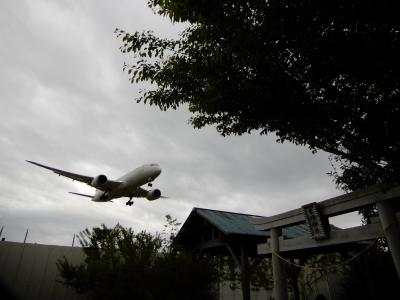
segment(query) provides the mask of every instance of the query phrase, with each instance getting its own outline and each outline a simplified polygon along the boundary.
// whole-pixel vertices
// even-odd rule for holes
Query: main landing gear
[[[132,197],[130,197],[130,198],[126,203],[126,205],[130,206],[135,203],[134,202],[134,200],[133,202]]]

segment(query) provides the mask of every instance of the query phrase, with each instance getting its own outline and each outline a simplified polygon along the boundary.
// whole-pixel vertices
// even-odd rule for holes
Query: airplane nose
[[[160,167],[156,167],[156,172],[157,176],[161,174],[161,168]]]
[[[161,171],[161,169],[159,165],[157,164],[151,164],[149,169],[148,169],[151,174],[151,175],[153,178],[153,179],[158,176],[160,175]]]

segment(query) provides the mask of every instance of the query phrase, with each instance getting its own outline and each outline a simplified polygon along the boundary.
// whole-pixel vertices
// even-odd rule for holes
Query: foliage
[[[355,261],[345,274],[342,284],[345,292],[339,298],[345,300],[356,299],[374,300],[377,299],[395,299],[398,292],[398,287],[400,283],[398,276],[391,257],[389,252],[373,251]]]
[[[286,264],[286,270],[290,283],[294,291],[299,288],[297,291],[298,295],[295,299],[307,299],[316,294],[317,282],[332,280],[338,288],[340,286],[343,288],[336,291],[336,295],[341,299],[378,299],[378,294],[380,299],[390,299],[389,295],[393,295],[395,287],[399,280],[391,260],[390,253],[371,247],[368,252],[345,252],[324,254],[305,256],[297,261],[296,264]],[[299,265],[305,266],[299,269]]]
[[[119,29],[115,30],[122,39],[121,52],[133,54],[133,62],[124,66],[133,82],[152,82],[154,89],[144,90],[138,101],[158,106],[161,110],[175,109],[184,103],[194,115],[189,121],[197,128],[213,124],[222,135],[241,134],[256,130],[262,134],[274,132],[280,142],[287,141],[308,146],[312,151],[323,150],[331,153],[339,165],[340,171],[333,174],[338,184],[345,189],[354,190],[381,181],[398,180],[400,176],[400,100],[400,20],[398,14],[400,2],[392,0],[382,2],[370,0],[299,1],[277,0],[268,1],[210,0],[149,0],[148,4],[155,12],[176,22],[186,22],[187,26],[178,39],[159,38],[149,31],[129,33]]]
[[[174,248],[172,244],[173,243],[177,233],[178,233],[179,227],[182,223],[178,222],[177,218],[172,218],[171,215],[167,214],[166,217],[165,215],[167,224],[164,225],[164,229],[162,233],[164,237],[163,239],[164,249],[174,250]]]
[[[158,235],[154,235],[144,232],[134,233],[131,229],[117,225],[113,228],[108,228],[103,225],[90,230],[86,229],[80,233],[80,241],[86,256],[84,263],[72,266],[65,257],[57,261],[57,266],[65,284],[86,295],[92,299],[180,299],[186,299],[189,295],[193,299],[215,299],[214,292],[214,283],[216,274],[212,265],[206,261],[193,258],[190,254],[172,251],[168,248],[171,243],[165,241]]]
[[[294,264],[286,264],[286,271],[288,275],[290,285],[289,286],[292,290],[294,295],[294,299],[308,299],[311,295],[315,295],[316,291],[315,289],[317,281],[328,281],[328,276],[334,276],[338,274],[345,274],[351,269],[349,265],[345,264],[346,257],[338,253],[327,253],[329,254],[308,255],[296,260],[292,259],[291,262]],[[304,266],[300,269],[299,265]]]
[[[273,285],[272,262],[270,258],[264,258],[258,263],[254,265],[250,272],[250,280],[252,289],[257,291],[261,289],[268,290],[272,290],[273,286]]]
[[[257,258],[254,259],[250,258],[250,265],[249,272],[251,288],[253,291],[266,290],[272,290],[273,284],[273,280],[271,260],[270,258],[264,258],[260,260]],[[213,256],[213,262],[218,272],[218,279],[220,283],[228,284],[230,289],[235,290],[241,288],[241,282],[240,270],[231,256]]]
[[[218,276],[220,283],[225,283],[229,285],[230,289],[235,290],[239,288],[241,283],[240,282],[240,275],[238,267],[235,263],[235,262],[231,256],[216,256],[214,257],[213,258],[215,264],[216,264],[219,276]]]

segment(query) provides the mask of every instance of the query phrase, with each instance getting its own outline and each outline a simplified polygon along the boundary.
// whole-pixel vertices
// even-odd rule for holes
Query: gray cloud
[[[276,144],[274,136],[247,135],[240,137],[220,137],[213,128],[194,130],[187,122],[190,115],[184,107],[175,111],[161,112],[156,108],[137,104],[133,101],[142,85],[130,85],[127,74],[122,72],[123,61],[129,59],[119,52],[120,42],[113,33],[115,26],[130,31],[151,29],[163,36],[174,37],[183,26],[171,25],[167,19],[153,14],[144,1],[86,1],[82,2],[60,1],[1,1],[0,6],[0,89],[1,93],[0,128],[0,223],[8,240],[22,241],[27,227],[30,231],[28,241],[42,243],[71,244],[73,234],[87,227],[97,226],[103,223],[112,226],[119,222],[136,230],[161,231],[165,215],[170,214],[183,221],[194,206],[264,215],[269,215],[296,208],[305,203],[322,200],[340,193],[325,173],[331,170],[326,153],[312,155],[307,149],[289,144]],[[124,200],[116,200],[112,203],[94,203],[66,193],[70,191],[93,192],[91,188],[57,176],[46,170],[27,164],[25,158],[70,171],[90,175],[105,174],[111,178],[116,178],[143,163],[159,162],[164,171],[154,184],[171,198],[150,202],[138,199],[133,207],[127,207]],[[352,215],[347,222],[356,222]]]

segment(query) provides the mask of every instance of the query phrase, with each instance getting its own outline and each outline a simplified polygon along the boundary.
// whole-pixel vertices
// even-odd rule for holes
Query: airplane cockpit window
[[[158,166],[158,165],[153,163],[151,164],[149,165],[151,166]]]

